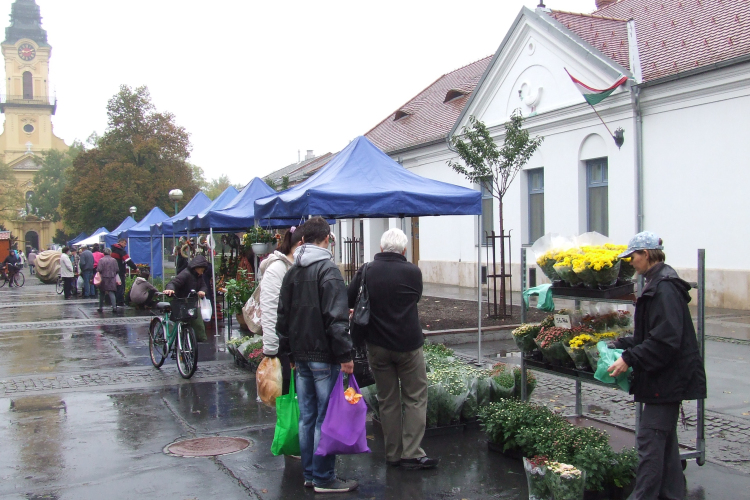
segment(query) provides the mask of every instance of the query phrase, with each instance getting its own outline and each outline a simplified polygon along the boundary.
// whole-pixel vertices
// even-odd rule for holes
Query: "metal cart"
[[[530,359],[523,353],[521,359],[521,384],[523,401],[528,401],[527,386],[527,372],[529,368],[542,372],[574,380],[575,384],[575,417],[583,417],[582,388],[583,383],[595,384],[611,388],[616,386],[602,383],[593,377],[593,373],[562,367],[554,366],[544,362]],[[697,290],[697,327],[696,331],[701,358],[705,365],[705,249],[699,249],[698,254],[697,282],[692,282],[691,286]],[[697,400],[696,432],[696,447],[687,449],[681,445],[681,451],[680,455],[683,462],[690,459],[696,459],[696,463],[702,466],[705,462],[705,400]],[[580,297],[569,295],[569,290],[563,298],[575,301],[576,308],[580,307],[580,302],[605,302],[621,304],[634,304],[634,295],[606,299],[602,298]],[[521,249],[521,291],[525,291],[527,287],[527,251],[530,245],[524,245]],[[521,300],[521,322],[526,323],[527,309],[525,302]],[[636,434],[638,430],[642,404],[636,403]],[[589,416],[588,420],[599,422],[606,425],[612,425]]]

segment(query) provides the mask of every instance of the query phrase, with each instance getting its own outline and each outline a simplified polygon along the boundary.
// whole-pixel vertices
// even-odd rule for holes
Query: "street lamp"
[[[178,211],[178,203],[183,197],[183,192],[179,189],[173,189],[168,194],[171,201],[175,202],[175,215],[177,215]]]
[[[132,206],[129,208],[129,212],[134,219],[135,219],[135,214],[137,211],[137,210],[136,206]]]

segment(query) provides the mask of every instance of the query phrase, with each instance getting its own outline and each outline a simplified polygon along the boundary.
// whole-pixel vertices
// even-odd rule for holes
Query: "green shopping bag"
[[[289,390],[288,394],[277,397],[276,399],[277,421],[271,450],[274,455],[300,455],[299,432],[299,406],[296,394],[295,385],[295,377],[294,370],[292,370]]]
[[[629,367],[627,371],[619,375],[615,378],[611,377],[607,371],[610,366],[622,356],[623,349],[609,349],[605,341],[598,341],[597,348],[600,354],[596,371],[594,375],[595,379],[605,383],[616,384],[623,390],[627,392],[630,387],[629,376],[632,371],[632,367]]]

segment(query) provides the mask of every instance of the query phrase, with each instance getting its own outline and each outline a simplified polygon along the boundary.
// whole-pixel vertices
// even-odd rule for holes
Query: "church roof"
[[[11,25],[6,30],[6,39],[4,43],[9,44],[13,44],[22,38],[31,39],[41,46],[48,46],[47,39],[47,32],[41,26],[41,19],[40,7],[36,4],[35,0],[17,0],[12,4],[10,17]]]

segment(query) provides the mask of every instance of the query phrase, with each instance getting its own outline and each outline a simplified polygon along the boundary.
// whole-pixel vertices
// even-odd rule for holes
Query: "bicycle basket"
[[[171,309],[170,320],[175,322],[180,321],[190,321],[198,317],[199,312],[198,303],[198,296],[185,299],[180,299],[176,298],[171,301]]]

